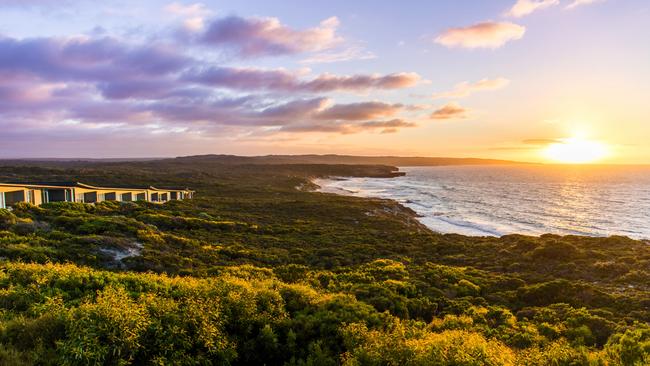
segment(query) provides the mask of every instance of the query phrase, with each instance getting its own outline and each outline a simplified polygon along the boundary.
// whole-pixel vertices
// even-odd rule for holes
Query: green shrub
[[[6,230],[10,228],[14,225],[16,224],[17,220],[16,216],[10,211],[6,209],[0,209],[0,230]]]
[[[61,343],[62,363],[72,365],[102,364],[109,365],[118,365],[132,362],[142,346],[142,338],[151,321],[145,307],[132,299],[122,287],[108,287],[98,293],[96,301],[84,303],[70,313],[70,318],[67,324],[67,339]]]
[[[438,333],[430,333],[418,331],[413,331],[398,322],[390,331],[374,331],[361,324],[351,324],[344,328],[346,344],[349,351],[343,355],[343,365],[465,365],[469,366],[490,365],[514,365],[515,359],[515,353],[500,342],[486,339],[479,334],[460,330],[449,330]]]

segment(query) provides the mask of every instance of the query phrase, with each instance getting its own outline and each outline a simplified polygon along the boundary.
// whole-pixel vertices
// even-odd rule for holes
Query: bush
[[[535,260],[563,260],[576,258],[580,252],[575,246],[569,243],[561,241],[551,241],[533,250],[530,254],[531,258]]]
[[[486,339],[479,334],[460,330],[449,330],[438,333],[429,333],[411,329],[407,326],[397,323],[389,331],[376,331],[370,330],[362,324],[351,324],[344,328],[346,346],[350,350],[343,355],[343,364],[348,366],[367,365],[464,365],[470,366],[514,365],[515,359],[515,353],[500,342]]]
[[[67,338],[60,346],[63,365],[80,365],[95,364],[114,365],[131,363],[142,346],[142,337],[151,321],[145,307],[132,300],[123,288],[108,287],[98,293],[96,301],[84,303],[70,313],[70,318],[67,322]]]
[[[0,230],[6,230],[10,228],[14,225],[16,224],[17,220],[16,216],[13,213],[6,209],[0,209]]]
[[[647,325],[642,325],[636,324],[640,327],[637,329],[628,329],[623,333],[616,334],[610,339],[605,348],[605,352],[613,364],[640,366],[650,364],[650,327]]]

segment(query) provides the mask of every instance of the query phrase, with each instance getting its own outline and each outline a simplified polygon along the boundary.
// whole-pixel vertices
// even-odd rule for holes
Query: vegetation
[[[54,203],[38,207],[25,204],[0,212],[0,364],[73,365],[101,364],[114,365],[206,365],[210,364],[269,365],[641,365],[650,364],[650,245],[623,237],[598,238],[546,235],[539,237],[513,235],[497,238],[434,234],[418,223],[411,211],[391,201],[337,196],[310,191],[312,177],[338,175],[390,176],[393,168],[383,166],[222,164],[208,158],[129,163],[43,163],[25,167],[0,167],[0,180],[77,180],[92,184],[142,184],[191,186],[199,192],[195,200],[170,202],[165,204],[104,202],[94,205]]]

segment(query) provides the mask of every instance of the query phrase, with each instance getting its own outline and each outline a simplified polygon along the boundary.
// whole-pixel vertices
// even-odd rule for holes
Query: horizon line
[[[533,165],[558,166],[650,166],[650,163],[577,163],[537,162],[475,157],[433,156],[417,156],[389,155],[360,155],[331,153],[321,154],[314,153],[296,154],[275,154],[253,155],[243,155],[220,153],[209,153],[205,154],[201,154],[170,156],[146,157],[104,157],[100,158],[90,157],[0,157],[0,161],[16,161],[49,162],[55,161],[64,162],[73,162],[78,161],[95,162],[108,161],[119,162],[142,161],[152,161],[170,159],[194,157],[222,156],[252,158],[263,157],[289,157],[312,156],[321,157],[332,156],[362,158],[388,158],[411,159],[458,159],[494,161],[506,163],[512,165],[520,164]]]

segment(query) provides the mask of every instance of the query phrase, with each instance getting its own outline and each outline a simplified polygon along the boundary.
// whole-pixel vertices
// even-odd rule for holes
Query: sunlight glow
[[[562,139],[560,142],[553,143],[544,149],[543,154],[549,160],[556,162],[568,164],[581,164],[597,162],[608,155],[608,149],[606,145],[600,142],[582,139],[582,138],[573,137],[573,138]]]

